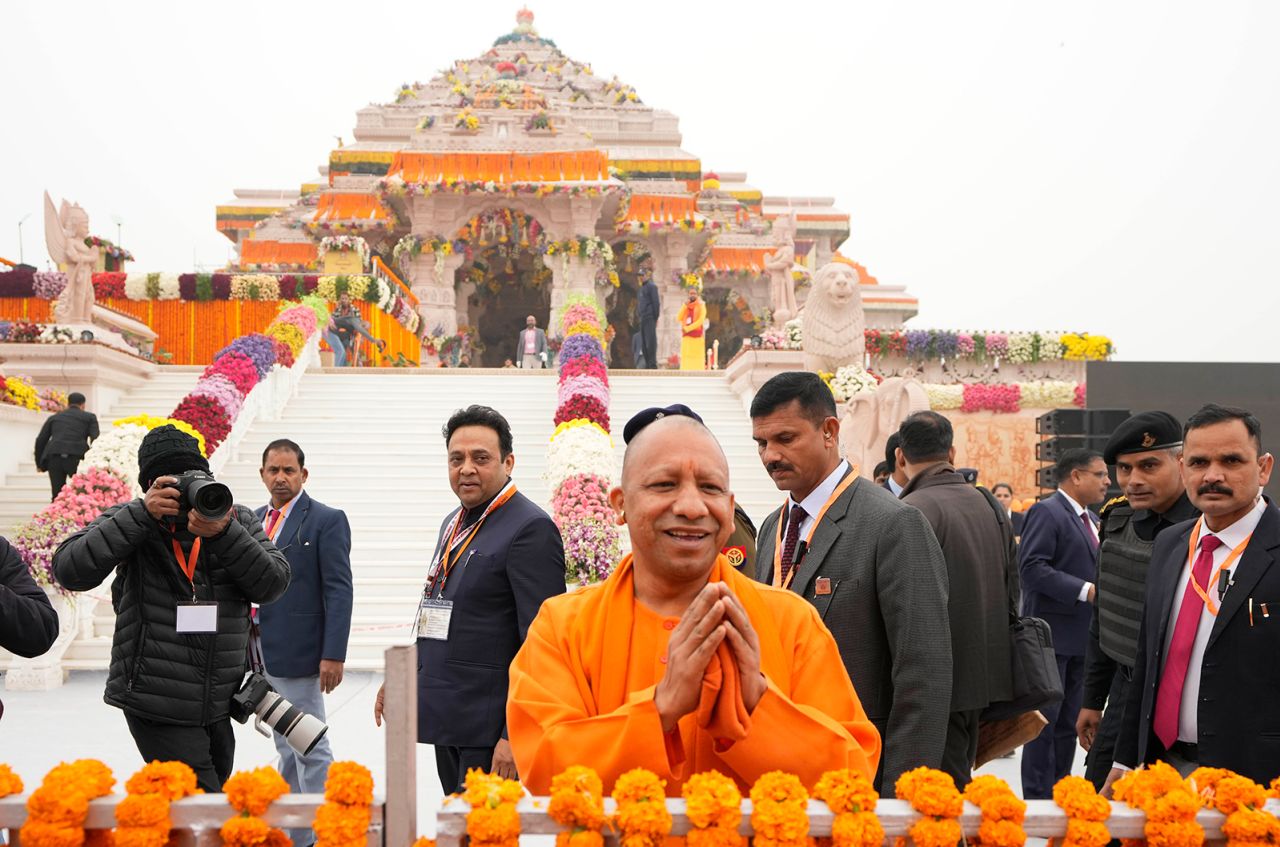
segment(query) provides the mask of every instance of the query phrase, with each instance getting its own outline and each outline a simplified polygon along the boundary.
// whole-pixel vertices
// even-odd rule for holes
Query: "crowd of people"
[[[1030,615],[1049,625],[1063,697],[1040,708],[1045,727],[1023,748],[1022,796],[1047,799],[1083,747],[1089,778],[1103,791],[1125,770],[1163,759],[1185,773],[1197,766],[1223,767],[1264,782],[1280,774],[1280,716],[1268,705],[1280,689],[1280,586],[1280,511],[1260,493],[1273,467],[1256,418],[1247,411],[1209,404],[1182,423],[1163,411],[1135,414],[1113,434],[1103,453],[1068,449],[1056,464],[1058,487],[1015,522],[1006,501],[960,472],[949,419],[929,410],[904,419],[888,450],[883,483],[866,478],[839,453],[839,416],[830,390],[816,374],[790,371],[763,384],[749,410],[760,461],[785,500],[754,529],[734,501],[730,466],[713,432],[686,405],[648,408],[627,422],[621,479],[609,499],[632,550],[600,585],[566,593],[564,551],[558,529],[546,512],[516,489],[512,432],[500,411],[479,405],[457,411],[443,427],[447,473],[459,505],[443,517],[413,626],[418,652],[418,741],[433,745],[443,791],[458,791],[470,767],[521,779],[533,793],[547,793],[551,777],[570,764],[591,764],[607,785],[634,766],[656,771],[674,796],[689,775],[715,767],[746,787],[765,771],[783,768],[810,783],[826,770],[847,767],[866,774],[886,796],[904,772],[927,765],[968,783],[989,718],[1008,711],[1019,682],[1011,625]],[[105,700],[121,709],[143,758],[187,761],[205,790],[216,791],[231,772],[234,749],[228,704],[252,666],[298,708],[324,720],[324,695],[341,684],[352,608],[351,533],[344,513],[309,497],[303,447],[283,438],[265,448],[260,471],[269,502],[255,512],[238,505],[215,519],[189,506],[176,477],[209,468],[191,437],[166,425],[148,433],[138,453],[143,497],[109,510],[61,545],[52,557],[55,576],[68,590],[92,590],[114,572],[115,631]],[[0,588],[4,647],[19,633],[28,652],[50,620],[6,550],[0,573],[18,589]],[[319,792],[332,754],[326,742],[303,754],[277,737],[281,770],[295,791]],[[1094,513],[1108,491],[1110,464],[1124,493]],[[377,694],[374,719],[382,722],[385,688]]]

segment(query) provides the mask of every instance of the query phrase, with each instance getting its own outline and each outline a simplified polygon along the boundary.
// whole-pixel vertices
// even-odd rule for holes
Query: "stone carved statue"
[[[95,246],[88,246],[85,242],[89,234],[89,222],[87,214],[78,204],[69,204],[64,200],[56,211],[52,200],[46,191],[45,196],[45,232],[48,251],[55,264],[64,266],[68,281],[55,309],[55,319],[61,324],[87,324],[92,322],[95,299],[92,278],[99,256],[99,249]]]
[[[874,392],[860,392],[850,399],[843,412],[840,429],[841,448],[846,459],[859,468],[859,474],[870,479],[876,465],[884,459],[884,452],[889,436],[898,430],[903,420],[914,412],[927,410],[931,407],[924,386],[912,375],[905,377],[887,377]]]
[[[865,352],[865,319],[859,287],[859,273],[850,262],[837,260],[824,265],[816,274],[801,319],[805,369],[814,372],[834,372],[843,366],[853,363],[862,364]]]
[[[773,224],[773,242],[776,248],[774,252],[765,255],[764,264],[770,280],[770,302],[773,313],[773,323],[779,329],[789,320],[795,317],[798,311],[795,294],[795,288],[792,272],[795,254],[794,247],[794,237],[796,230],[796,219],[794,211],[778,215]]]

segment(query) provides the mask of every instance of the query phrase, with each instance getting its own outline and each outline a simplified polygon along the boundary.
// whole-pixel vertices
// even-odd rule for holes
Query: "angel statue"
[[[794,237],[796,230],[796,219],[794,210],[778,215],[773,224],[773,240],[775,251],[764,256],[764,264],[770,280],[770,301],[775,325],[781,327],[798,314],[792,270],[795,258]]]
[[[68,282],[55,307],[55,318],[59,324],[91,324],[95,299],[92,278],[99,256],[99,248],[85,244],[90,232],[87,213],[77,204],[68,204],[64,198],[57,211],[49,194],[45,191],[45,232],[48,251],[55,264],[64,266]]]

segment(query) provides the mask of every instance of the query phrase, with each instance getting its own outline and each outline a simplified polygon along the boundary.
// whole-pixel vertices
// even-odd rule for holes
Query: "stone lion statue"
[[[883,460],[888,437],[899,429],[902,421],[914,412],[928,410],[930,406],[927,393],[922,385],[911,374],[906,377],[887,377],[874,392],[860,392],[850,399],[843,410],[840,428],[840,437],[842,452],[846,459],[858,468],[861,475],[870,479],[876,465]]]
[[[814,372],[834,372],[842,366],[853,363],[861,364],[865,353],[865,320],[859,288],[860,274],[851,263],[838,259],[823,266],[814,277],[811,291],[801,314],[802,339],[805,369]]]

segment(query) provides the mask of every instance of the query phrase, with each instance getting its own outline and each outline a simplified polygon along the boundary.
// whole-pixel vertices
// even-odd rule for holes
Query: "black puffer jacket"
[[[217,635],[177,634],[176,625],[177,603],[192,600],[192,584],[175,560],[169,532],[147,513],[141,498],[108,510],[58,547],[53,558],[54,574],[62,585],[80,592],[99,586],[113,569],[118,571],[111,591],[117,618],[104,700],[109,704],[154,721],[184,725],[205,725],[227,717],[228,705],[245,672],[250,602],[268,603],[284,595],[291,573],[285,556],[272,544],[251,511],[237,504],[234,517],[221,536],[203,540],[194,576],[196,599],[219,601]]]

